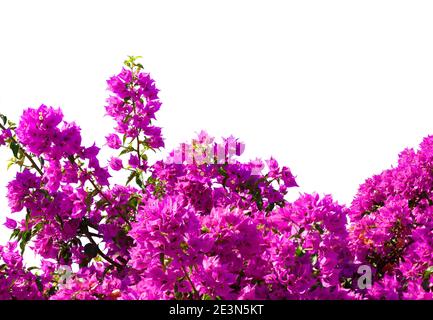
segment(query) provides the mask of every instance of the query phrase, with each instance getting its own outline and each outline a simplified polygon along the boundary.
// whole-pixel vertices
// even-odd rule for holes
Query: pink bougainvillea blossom
[[[398,165],[366,180],[360,187],[351,205],[347,206],[335,202],[331,195],[301,194],[295,201],[287,202],[287,191],[299,185],[288,166],[281,166],[274,157],[240,161],[246,145],[233,136],[219,140],[202,131],[190,142],[183,143],[169,152],[167,157],[154,160],[149,156],[165,147],[161,128],[156,125],[157,113],[161,107],[155,82],[135,57],[129,57],[120,73],[107,80],[109,95],[104,109],[115,124],[113,131],[105,135],[106,143],[102,146],[83,144],[80,127],[64,118],[61,109],[44,105],[24,110],[17,126],[1,114],[0,121],[0,144],[11,149],[13,157],[10,164],[19,170],[7,186],[7,199],[11,214],[3,216],[2,222],[11,232],[11,240],[0,248],[0,299],[102,299],[106,300],[153,299],[433,299],[433,136],[425,137],[418,150],[407,149],[400,154]],[[33,250],[42,260],[37,268],[28,267],[21,258],[25,250]],[[108,160],[100,161],[100,149],[111,153]],[[116,184],[110,174],[116,175]]]

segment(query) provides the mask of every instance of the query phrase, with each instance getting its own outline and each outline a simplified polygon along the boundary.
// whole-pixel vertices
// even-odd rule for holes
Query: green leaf
[[[129,206],[135,210],[136,210],[138,206],[141,201],[141,198],[138,196],[133,196],[129,199],[128,204]]]
[[[227,177],[228,175],[224,167],[220,167],[219,166],[218,171],[222,176]]]
[[[143,183],[139,175],[137,173],[136,177],[136,181],[135,179],[137,185],[141,188],[143,188]]]
[[[62,257],[65,262],[69,262],[72,255],[70,249],[70,248],[67,244],[63,243],[60,248],[57,258],[60,262],[60,260]]]
[[[9,128],[9,129],[13,130],[16,129],[16,123],[13,122],[9,120],[7,121]]]
[[[129,147],[125,147],[124,150],[121,151],[119,155],[120,156],[121,156],[128,153],[135,151],[135,149],[131,146],[127,146]]]
[[[296,249],[295,254],[297,257],[301,257],[305,255],[306,251],[302,248],[303,247],[299,245]]]
[[[188,245],[185,241],[182,241],[180,244],[181,249],[184,251],[188,250],[189,246]]]
[[[162,265],[164,272],[165,270],[165,256],[163,252],[162,251],[159,255],[161,265]]]
[[[22,236],[20,244],[21,254],[23,254],[25,250],[25,248],[28,242],[30,241],[31,237],[31,230],[27,230],[22,233]]]
[[[135,171],[131,172],[131,173],[126,182],[126,186],[127,185],[133,180],[136,175],[136,173],[138,172]]]
[[[44,224],[44,222],[38,222],[40,223],[36,224],[32,231],[32,236],[33,236],[43,228]]]
[[[18,229],[14,229],[10,237],[10,241],[11,240],[14,238],[18,238],[18,237],[20,233],[20,229],[16,228]]]
[[[27,242],[31,239],[32,233],[31,235],[31,230],[26,230],[25,232],[24,230],[22,237],[22,241]]]
[[[29,209],[27,209],[25,220],[26,224],[26,227],[27,229],[31,218],[31,213]]]
[[[423,277],[423,279],[430,279],[430,277],[433,273],[433,266],[429,266],[424,272]]]
[[[20,241],[22,237],[23,233],[22,231],[19,231],[17,236],[15,237],[17,237],[17,241]]]
[[[14,158],[13,158],[9,160],[7,166],[7,170],[8,170],[16,163],[16,159]]]
[[[182,298],[183,296],[181,292],[176,291],[175,294],[175,299],[178,300],[182,300]],[[175,290],[178,290],[177,285],[175,285]]]
[[[424,279],[422,282],[422,288],[427,292],[431,291],[430,290],[430,283],[429,279]]]
[[[12,151],[15,158],[18,158],[18,153],[20,148],[18,144],[14,142],[13,141],[10,145],[10,147]]]
[[[6,125],[7,121],[7,117],[5,115],[1,114],[0,115],[1,120],[2,118],[3,124],[4,125]]]
[[[273,210],[275,206],[275,203],[269,203],[268,206],[267,206],[265,211],[268,212],[269,212]]]
[[[311,261],[312,265],[315,265],[317,263],[318,259],[318,254],[316,253],[311,256]]]
[[[316,222],[314,223],[313,224],[313,229],[314,229],[320,233],[318,234],[322,234],[324,233],[324,229],[321,227],[320,223]]]
[[[91,259],[95,258],[98,254],[98,246],[96,244],[92,243],[89,243],[84,246],[84,253]]]

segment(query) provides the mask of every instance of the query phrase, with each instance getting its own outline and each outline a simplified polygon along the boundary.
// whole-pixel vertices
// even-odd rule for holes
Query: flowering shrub
[[[240,162],[239,158],[246,146],[235,137],[227,137],[218,142],[203,131],[190,143],[184,143],[170,153],[165,160],[149,161],[149,153],[165,148],[161,128],[155,125],[156,115],[161,106],[155,82],[134,57],[130,57],[121,72],[107,81],[110,96],[107,100],[106,111],[116,124],[113,131],[106,136],[106,147],[113,150],[108,163],[101,163],[98,157],[100,149],[97,145],[83,146],[79,126],[65,120],[61,110],[44,105],[24,111],[17,125],[1,114],[0,144],[9,148],[13,155],[9,165],[19,168],[15,177],[7,186],[7,198],[11,213],[3,224],[12,231],[10,241],[0,248],[0,299],[433,299],[433,259],[431,255],[433,243],[433,137],[426,137],[418,151],[406,150],[400,156],[399,165],[369,179],[363,184],[350,207],[337,204],[330,196],[320,197],[316,194],[303,194],[293,203],[284,199],[288,189],[298,186],[289,168],[280,166],[275,159]],[[41,265],[29,268],[23,262],[22,255],[28,247],[41,257]],[[124,184],[110,182],[111,173],[126,172]],[[372,274],[363,287],[359,266],[367,266]]]

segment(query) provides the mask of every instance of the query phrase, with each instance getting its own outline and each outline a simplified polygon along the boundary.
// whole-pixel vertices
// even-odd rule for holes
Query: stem
[[[138,165],[139,169],[141,165],[140,146],[140,141],[139,137],[141,132],[141,129],[138,129],[137,138],[136,136],[137,142],[137,154],[139,163]],[[137,115],[136,106],[135,101],[134,101],[131,99],[133,109],[132,111],[135,117]],[[134,74],[134,70],[132,69],[133,78],[132,81],[136,80],[135,79]]]
[[[93,237],[103,238],[103,236],[99,234],[91,232],[89,232],[87,233]]]
[[[111,200],[103,193],[101,189],[96,183],[91,176],[90,178],[89,176],[89,181],[95,189],[107,202],[113,206],[113,204]],[[118,208],[119,207],[114,206],[120,217],[127,223],[130,228],[131,226],[131,225],[128,219],[122,214]],[[79,169],[82,173],[86,173],[82,168],[80,165],[77,165]]]
[[[138,129],[137,138],[136,136],[137,142],[137,149],[138,163],[138,167],[140,170],[140,177],[138,177],[142,180],[141,164],[140,145],[140,139],[141,129]],[[134,73],[135,69],[134,71],[135,64],[134,63],[131,69],[132,75],[132,83],[134,83],[137,79],[136,75]],[[134,100],[132,98],[131,100],[133,109],[131,110],[133,111],[135,117],[137,115],[136,104]],[[139,71],[136,72],[139,73]]]
[[[190,284],[193,290],[194,295],[197,297],[199,297],[199,294],[194,284],[189,276],[188,272],[186,271],[185,266],[182,266],[182,269],[185,275],[185,276]]]
[[[27,153],[25,152],[23,148],[20,147],[21,150],[25,156],[31,163],[34,169],[42,176],[43,174],[43,172],[35,162],[31,156]]]
[[[24,149],[18,142],[14,137],[9,138],[16,144],[17,144],[20,150],[24,155],[31,163],[34,169],[42,176],[43,174],[43,172],[35,162],[33,159]],[[0,125],[0,129],[5,130],[7,130],[1,123]]]
[[[140,149],[140,145],[139,136],[141,132],[139,131],[141,130],[139,130],[137,138],[137,154],[139,163],[138,165],[139,169],[141,166],[141,162]]]
[[[85,234],[86,236],[91,243],[96,246],[98,254],[108,262],[120,269],[124,267],[124,266],[118,263],[102,252],[97,244],[92,237],[92,234],[87,230],[86,229]]]

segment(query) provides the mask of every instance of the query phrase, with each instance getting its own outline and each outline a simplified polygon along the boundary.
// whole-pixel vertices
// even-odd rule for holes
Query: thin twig
[[[14,142],[14,143],[18,145],[19,148],[24,155],[31,163],[34,169],[42,176],[43,174],[43,172],[35,162],[33,159],[24,149],[13,136],[9,138]],[[0,125],[0,129],[5,130],[7,130],[1,123]]]
[[[182,266],[182,270],[183,270],[185,275],[193,290],[194,295],[197,297],[199,296],[198,290],[196,288],[194,284],[189,276],[188,272],[186,271],[185,266]]]
[[[101,189],[96,183],[93,179],[93,178],[89,176],[89,181],[95,189],[109,204],[113,205],[112,201],[103,193]],[[131,226],[131,225],[129,221],[120,211],[118,207],[114,206],[120,217],[127,223],[130,228]],[[82,173],[87,174],[81,167],[80,165],[77,165],[79,169]]]
[[[120,269],[124,267],[124,266],[118,263],[102,252],[98,245],[94,240],[92,237],[92,236],[88,230],[85,230],[85,234],[88,239],[97,249],[98,254],[108,262]]]

